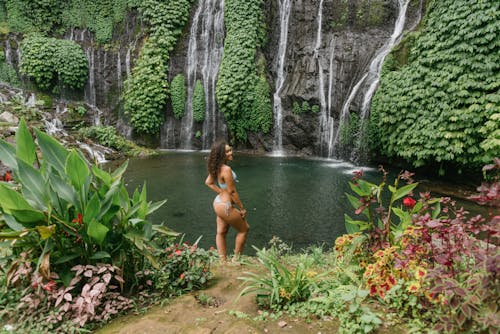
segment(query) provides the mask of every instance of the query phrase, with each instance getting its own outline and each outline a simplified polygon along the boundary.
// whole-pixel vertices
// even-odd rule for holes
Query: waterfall
[[[275,91],[273,95],[274,131],[274,140],[273,151],[278,155],[282,155],[282,118],[283,116],[282,103],[280,95],[282,89],[285,81],[285,59],[287,47],[288,29],[289,19],[291,11],[291,0],[279,0],[280,26],[280,34],[278,47],[276,73]]]
[[[192,100],[194,88],[196,81],[196,71],[198,59],[197,54],[197,34],[200,15],[204,6],[204,1],[199,1],[198,7],[195,13],[190,31],[187,58],[186,76],[187,90],[187,98],[185,108],[185,114],[182,119],[180,139],[181,141],[180,145],[182,149],[191,149],[191,143],[193,135],[193,121]]]
[[[202,74],[206,104],[206,114],[203,126],[202,148],[208,150],[217,137],[217,131],[223,128],[224,123],[218,116],[215,91],[216,83],[223,52],[224,40],[224,0],[205,0],[206,8],[204,12],[209,14],[204,16],[202,26],[201,40],[204,44],[202,59]]]
[[[206,110],[202,133],[202,149],[208,149],[219,133],[226,132],[222,118],[217,109],[215,92],[216,82],[223,52],[224,32],[224,0],[200,0],[191,24],[187,56],[186,77],[187,93],[185,114],[182,120],[181,129],[181,138],[180,147],[184,149],[192,149],[193,127],[194,127],[193,114],[193,95],[194,89],[197,79],[201,78],[204,90]],[[174,132],[167,125],[164,132],[168,135]],[[172,127],[175,124],[170,122]],[[172,142],[172,140],[167,140],[167,142]]]
[[[131,64],[130,66],[131,52],[132,46],[129,46],[127,49],[125,60],[125,68],[127,76],[127,78],[129,78],[131,74]]]
[[[360,116],[360,130],[364,129],[363,122],[367,117],[369,112],[371,99],[378,85],[384,60],[396,43],[398,43],[402,35],[405,23],[407,10],[410,0],[398,0],[399,9],[393,32],[389,39],[377,53],[370,63],[368,70],[360,79],[353,88],[350,93],[342,108],[341,114],[333,143],[332,154],[335,154],[335,149],[338,143],[340,129],[345,122],[348,116],[351,103],[356,96],[359,90],[363,85],[368,87],[364,94],[363,99]],[[363,137],[364,133],[358,133],[358,139]]]
[[[12,53],[10,42],[9,38],[8,40],[7,38],[5,41],[5,60],[6,64],[11,65],[12,65],[12,57],[11,53]]]
[[[329,75],[328,92],[327,114],[328,116],[327,129],[328,133],[326,137],[326,141],[328,145],[328,154],[329,158],[332,155],[333,141],[334,136],[333,135],[335,124],[334,118],[331,115],[333,87],[334,72],[334,68],[333,63],[334,65],[335,45],[335,40],[333,36],[330,43]]]
[[[395,25],[394,30],[389,40],[382,48],[370,64],[367,81],[369,87],[364,96],[360,118],[363,121],[367,116],[369,111],[371,99],[378,85],[384,60],[396,43],[400,41],[404,29],[407,9],[410,0],[398,0],[399,8],[399,13]]]
[[[121,92],[123,86],[122,73],[121,55],[120,50],[121,52],[120,48],[117,52],[117,67],[116,65],[117,71],[117,84],[120,91]]]

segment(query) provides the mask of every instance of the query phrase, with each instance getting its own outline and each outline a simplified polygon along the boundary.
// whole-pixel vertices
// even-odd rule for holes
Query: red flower
[[[47,284],[42,286],[44,290],[45,290],[49,292],[53,291],[56,287],[56,283],[53,281],[49,281]]]
[[[180,278],[179,276],[180,280],[183,280],[185,277],[185,273],[181,273]]]
[[[416,202],[416,200],[415,200],[411,197],[405,197],[403,200],[403,205],[411,209],[415,206]]]
[[[176,250],[175,253],[177,255],[181,255],[182,253],[182,251],[180,250]]]
[[[83,224],[83,215],[80,213],[78,213],[77,216],[77,218],[73,219],[72,222],[74,223]]]
[[[4,179],[7,183],[8,182],[11,180],[11,174],[8,172],[7,172],[4,177]]]

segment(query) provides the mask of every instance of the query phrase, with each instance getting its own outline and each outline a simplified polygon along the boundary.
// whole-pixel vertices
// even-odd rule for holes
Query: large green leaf
[[[79,201],[78,200],[78,196],[76,192],[73,187],[62,179],[58,175],[54,174],[49,174],[49,180],[50,184],[54,192],[62,199],[63,199],[71,205],[75,206],[76,210],[80,212],[83,210]]]
[[[128,160],[127,160],[118,168],[114,171],[113,172],[111,175],[113,179],[113,180],[117,180],[121,178],[123,174],[126,170],[128,166]]]
[[[5,185],[0,183],[0,199],[1,197],[0,206],[3,210],[7,212],[11,210],[33,210],[33,207],[25,200],[21,194]]]
[[[102,245],[107,234],[109,230],[106,226],[100,223],[95,220],[92,220],[88,226],[87,230],[87,234],[100,245]]]
[[[47,204],[49,200],[47,182],[44,178],[40,171],[36,169],[29,164],[22,160],[18,158],[17,160],[19,177],[22,184],[22,192],[26,200],[37,209],[43,211],[47,209]]]
[[[0,161],[5,165],[11,168],[16,174],[17,176],[17,170],[16,151],[15,147],[2,139],[0,139]]]
[[[106,186],[110,187],[112,182],[112,178],[110,174],[107,172],[101,169],[97,166],[93,165],[92,167],[92,171],[94,175],[98,178],[103,181]]]
[[[25,229],[25,226],[16,221],[16,219],[11,215],[5,213],[1,216],[0,217],[0,221],[3,219],[6,223],[8,227],[15,231],[21,231]]]
[[[38,143],[42,151],[44,163],[51,165],[60,175],[64,175],[65,165],[68,154],[68,151],[57,140],[50,136],[35,128],[35,132],[38,140]]]
[[[89,223],[97,217],[100,213],[101,208],[100,201],[99,197],[97,193],[94,193],[94,194],[88,203],[85,209],[83,220],[85,223]]]
[[[413,183],[404,186],[398,189],[397,190],[394,195],[393,201],[395,201],[409,194],[418,184],[419,183]]]
[[[65,168],[66,173],[68,176],[71,183],[78,192],[83,188],[87,181],[90,174],[90,171],[87,163],[86,162],[77,151],[72,150],[69,154],[66,161]]]
[[[36,158],[36,149],[34,141],[30,132],[26,125],[24,118],[22,118],[19,125],[16,135],[16,151],[17,157],[29,165],[33,165]]]

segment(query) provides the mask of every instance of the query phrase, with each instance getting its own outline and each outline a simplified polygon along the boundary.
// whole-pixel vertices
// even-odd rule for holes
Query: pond
[[[365,178],[378,184],[380,179],[380,173],[373,167],[357,167],[345,162],[328,160],[248,155],[236,151],[234,160],[231,165],[238,178],[237,188],[243,203],[248,212],[248,221],[251,227],[245,250],[245,254],[255,254],[251,246],[264,247],[273,236],[277,236],[298,251],[311,245],[323,244],[327,247],[331,247],[338,236],[345,233],[344,218],[345,213],[353,215],[353,210],[346,197],[345,192],[351,193],[348,182],[352,177],[352,172],[361,168],[365,171]],[[130,160],[125,177],[128,189],[132,190],[146,182],[149,200],[156,201],[166,199],[167,203],[150,217],[153,222],[161,223],[178,232],[185,234],[184,241],[191,243],[201,236],[200,246],[206,248],[215,246],[215,216],[212,206],[212,202],[216,194],[205,186],[207,152],[190,152],[168,151],[154,157]],[[228,250],[233,250],[235,231],[231,228],[228,237]]]

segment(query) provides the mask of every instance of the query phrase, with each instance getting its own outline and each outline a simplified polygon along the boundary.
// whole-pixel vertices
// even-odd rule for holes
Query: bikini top
[[[222,189],[226,189],[227,187],[226,183],[222,183],[218,182],[220,188]],[[232,171],[232,175],[235,182],[239,182],[237,178],[236,172]]]

